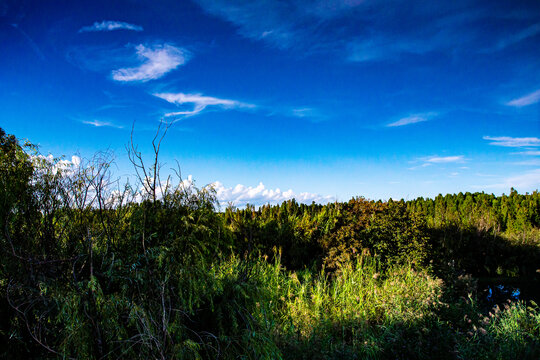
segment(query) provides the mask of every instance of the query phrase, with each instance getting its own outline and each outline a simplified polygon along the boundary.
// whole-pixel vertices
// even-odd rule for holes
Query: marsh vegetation
[[[483,193],[468,193],[405,201],[372,201],[356,197],[345,203],[300,204],[292,200],[276,205],[220,209],[211,187],[199,188],[175,178],[159,179],[159,136],[154,139],[156,155],[147,165],[135,146],[129,147],[139,183],[119,183],[111,172],[112,159],[104,155],[74,165],[58,159],[37,156],[35,148],[0,130],[0,312],[0,353],[3,358],[152,359],[524,359],[540,359],[540,315],[534,292],[540,276],[540,193],[518,194],[513,188],[509,195],[496,196]],[[487,297],[483,289],[501,284],[521,289],[520,296]]]

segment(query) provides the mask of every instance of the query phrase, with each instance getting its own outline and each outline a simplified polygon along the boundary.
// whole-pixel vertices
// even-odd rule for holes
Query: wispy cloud
[[[490,141],[490,145],[500,146],[507,147],[533,147],[540,146],[540,138],[532,137],[525,137],[521,138],[504,136],[498,137],[484,136],[483,139]]]
[[[18,26],[18,24],[11,24],[11,26],[21,34],[36,54],[41,60],[45,60],[45,56],[36,43],[29,35]]]
[[[500,51],[515,43],[528,41],[534,47],[534,38],[539,33],[540,24],[530,24],[523,29],[524,18],[508,16],[513,9],[510,3],[494,7],[485,1],[472,1],[433,2],[392,0],[387,2],[358,0],[297,0],[281,1],[269,0],[247,1],[213,0],[195,0],[206,12],[232,23],[240,35],[256,41],[261,41],[277,48],[298,50],[301,54],[325,53],[337,54],[350,62],[393,61],[403,55],[420,55],[436,52],[455,55],[459,53],[476,54],[488,44],[492,44],[489,52]],[[523,11],[533,13],[538,9],[528,5]],[[485,32],[486,27],[493,30]]]
[[[274,189],[268,189],[261,181],[256,187],[239,184],[234,187],[225,187],[221,182],[217,181],[212,184],[216,192],[217,198],[222,204],[232,203],[236,206],[245,206],[247,203],[258,206],[270,203],[274,204],[293,198],[302,203],[310,203],[314,201],[317,203],[326,203],[336,200],[331,196],[324,196],[306,192],[296,193],[291,189],[283,191],[278,188]]]
[[[540,166],[540,159],[530,159],[532,160],[521,161],[513,163],[513,165],[528,166]]]
[[[83,124],[90,125],[96,127],[111,127],[120,129],[124,127],[123,126],[117,125],[111,122],[96,120],[85,120],[81,121]]]
[[[427,113],[413,114],[386,125],[388,127],[395,127],[407,125],[426,121],[430,120],[434,117],[438,115],[438,113],[434,112],[429,112]]]
[[[532,156],[540,156],[540,151],[538,150],[531,150],[529,151],[517,152],[513,154],[521,155]]]
[[[254,40],[260,40],[282,49],[307,45],[311,47],[314,43],[313,38],[320,23],[345,14],[349,10],[360,5],[363,1],[353,0],[313,1],[306,2],[301,0],[287,1],[264,0],[245,2],[222,0],[196,0],[203,9],[209,13],[223,18],[237,26],[238,31],[241,35]]]
[[[431,164],[452,163],[460,163],[465,161],[465,159],[463,155],[458,155],[456,156],[443,156],[445,157],[437,156],[433,156],[422,158],[422,161],[424,161],[424,163]]]
[[[514,99],[506,103],[507,107],[508,106],[518,107],[518,108],[534,104],[540,102],[540,89],[519,98]]]
[[[534,169],[521,174],[517,174],[502,179],[500,182],[484,185],[474,186],[477,188],[486,189],[490,188],[501,189],[509,189],[513,187],[521,191],[532,191],[540,189],[540,169]]]
[[[347,47],[348,54],[348,60],[354,62],[366,62],[390,59],[394,59],[403,54],[412,54],[421,55],[439,49],[443,49],[448,47],[449,43],[453,43],[452,36],[448,34],[444,36],[440,34],[437,36],[414,34],[404,34],[397,40],[394,35],[390,36],[372,35],[364,36],[350,40]]]
[[[520,42],[536,35],[540,33],[540,24],[538,23],[530,26],[526,28],[519,32],[513,34],[500,40],[495,47],[488,49],[483,52],[490,52],[503,50],[509,46],[516,44]]]
[[[297,108],[288,109],[284,110],[281,114],[287,116],[291,116],[296,118],[305,119],[314,122],[319,122],[327,120],[331,117],[326,113],[317,108],[309,107],[295,107]],[[271,114],[280,113],[280,111],[275,112],[276,106],[271,106]]]
[[[264,0],[255,1],[195,0],[209,14],[218,16],[235,25],[239,34],[248,38],[266,43],[282,49],[301,49],[303,53],[323,50],[344,55],[351,61],[359,62],[392,59],[404,54],[422,54],[441,50],[454,52],[464,48],[477,50],[480,45],[489,42],[495,43],[500,36],[496,31],[487,40],[480,24],[484,24],[493,18],[494,22],[508,10],[503,6],[493,9],[483,3],[451,2],[436,3],[391,1],[385,6],[381,3],[361,0],[296,0],[286,1]],[[532,27],[525,30],[515,39],[507,39],[508,42],[524,40],[534,35],[536,28]],[[422,24],[420,30],[415,24]]]
[[[160,78],[167,73],[188,61],[190,54],[185,50],[168,44],[152,46],[146,46],[141,44],[136,47],[137,57],[141,63],[138,67],[123,68],[112,71],[112,78],[117,81],[126,82],[138,81],[143,82]]]
[[[256,107],[255,105],[234,100],[224,99],[196,94],[174,93],[154,93],[153,95],[177,106],[184,106],[185,104],[189,104],[193,106],[191,109],[167,113],[164,115],[168,117],[175,116],[191,116],[199,114],[208,107],[217,107],[223,109],[254,108]]]
[[[137,32],[143,31],[143,28],[140,26],[124,22],[116,21],[103,21],[101,22],[96,22],[92,25],[83,27],[79,30],[79,33],[88,32],[99,32],[119,30],[126,30],[139,31]]]
[[[415,163],[420,162],[422,164],[408,168],[410,170],[414,170],[427,167],[434,165],[440,164],[463,163],[467,161],[464,155],[444,156],[440,156],[435,155],[419,158],[410,162]]]
[[[307,117],[311,117],[315,115],[316,115],[316,111],[312,108],[296,108],[291,110],[291,112],[293,116],[302,118]]]

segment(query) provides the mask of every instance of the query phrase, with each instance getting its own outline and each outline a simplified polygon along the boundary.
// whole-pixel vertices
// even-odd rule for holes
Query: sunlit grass
[[[364,258],[354,264],[345,265],[336,273],[302,271],[298,272],[286,271],[278,261],[272,264],[262,260],[246,263],[238,258],[234,257],[215,268],[217,279],[234,278],[238,280],[244,279],[251,284],[251,294],[245,286],[243,306],[260,326],[257,330],[271,348],[285,358],[319,358],[323,359],[346,358],[369,358],[378,359],[393,358],[397,352],[403,354],[403,358],[445,358],[450,359],[503,358],[514,352],[523,355],[526,359],[538,354],[537,346],[540,338],[540,316],[538,311],[521,303],[513,303],[484,315],[471,297],[465,297],[457,303],[451,304],[445,302],[445,284],[425,271],[419,271],[408,265],[398,266],[382,271],[373,258]]]

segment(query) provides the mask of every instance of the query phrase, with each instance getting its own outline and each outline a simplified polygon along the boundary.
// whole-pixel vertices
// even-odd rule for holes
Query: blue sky
[[[465,1],[437,2],[392,0],[262,1],[0,1],[0,126],[18,137],[39,144],[43,154],[89,157],[97,151],[107,149],[115,153],[118,176],[131,173],[125,150],[134,121],[134,137],[144,154],[150,155],[150,142],[160,120],[175,121],[163,143],[161,157],[166,172],[178,159],[184,176],[192,175],[198,186],[214,183],[220,199],[238,204],[274,202],[293,197],[305,201],[347,200],[355,195],[374,199],[432,197],[440,193],[479,191],[500,194],[514,187],[522,193],[540,189],[540,1]]]

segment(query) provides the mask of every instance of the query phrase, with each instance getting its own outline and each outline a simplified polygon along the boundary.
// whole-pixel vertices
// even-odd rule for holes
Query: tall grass
[[[309,273],[290,273],[286,280],[286,293],[282,296],[281,341],[286,342],[290,358],[336,358],[343,357],[379,358],[390,350],[388,345],[397,342],[401,332],[414,328],[434,317],[437,309],[444,304],[440,301],[442,296],[442,281],[431,277],[427,273],[415,271],[411,266],[397,266],[382,272],[376,260],[367,256],[354,264],[344,265],[337,274],[332,275],[322,272],[314,276]]]
[[[418,272],[408,266],[395,267],[382,274],[378,268],[376,261],[370,258],[366,258],[353,265],[351,264],[342,267],[340,273],[333,278],[323,272],[313,279],[305,278],[303,283],[299,282],[297,275],[293,273],[290,277],[288,302],[286,300],[286,307],[296,331],[300,332],[304,336],[309,336],[314,332],[314,325],[326,326],[350,322],[386,324],[397,321],[406,322],[415,321],[423,317],[426,313],[440,304],[438,300],[441,295],[441,281],[432,278],[424,272]]]
[[[470,328],[458,344],[459,350],[463,358],[474,359],[540,359],[540,312],[534,302],[532,307],[522,302],[507,302],[502,309],[497,305],[488,314],[479,316],[479,322],[470,324]]]
[[[245,358],[326,359],[433,359],[467,359],[512,358],[511,354],[519,354],[520,358],[538,358],[538,346],[540,339],[540,312],[522,303],[513,303],[484,316],[474,301],[467,297],[450,304],[446,302],[445,285],[441,280],[407,265],[396,266],[383,272],[375,259],[366,256],[354,264],[344,265],[338,273],[301,271],[291,272],[284,269],[278,260],[272,264],[262,260],[246,263],[235,256],[214,268],[214,277],[220,284],[237,283],[236,303],[226,312],[241,311],[252,321],[246,331],[259,346],[257,352],[250,346]],[[238,287],[238,281],[248,284]],[[219,313],[214,307],[213,316]]]

